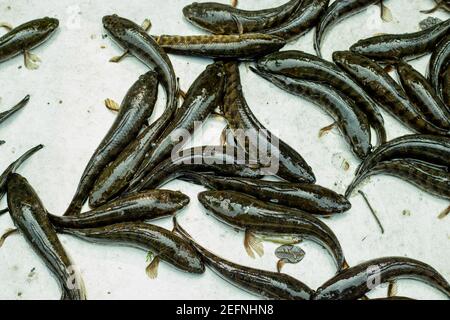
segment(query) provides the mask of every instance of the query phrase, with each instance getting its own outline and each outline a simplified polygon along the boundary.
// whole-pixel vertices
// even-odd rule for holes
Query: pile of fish
[[[232,6],[215,3],[195,3],[184,8],[183,13],[187,21],[213,34],[187,36],[149,35],[150,22],[141,26],[128,19],[114,15],[103,17],[103,25],[109,37],[123,47],[124,55],[110,59],[117,64],[127,55],[136,57],[149,68],[129,89],[120,106],[114,122],[86,166],[70,205],[63,216],[49,213],[28,181],[16,172],[21,164],[43,146],[38,146],[30,150],[9,166],[0,177],[0,199],[6,192],[8,207],[0,213],[9,212],[17,228],[61,283],[62,299],[86,299],[86,294],[82,279],[58,238],[58,233],[65,233],[93,242],[121,244],[151,252],[153,258],[146,270],[149,277],[155,278],[161,260],[185,272],[203,274],[206,265],[235,285],[256,295],[271,299],[365,299],[369,290],[370,268],[377,268],[378,285],[406,277],[423,281],[450,296],[450,285],[434,268],[417,260],[401,257],[384,257],[349,267],[337,236],[321,219],[343,214],[351,208],[349,197],[362,181],[375,174],[389,174],[400,178],[438,197],[450,200],[450,20],[437,22],[417,33],[381,35],[359,41],[347,51],[333,52],[333,63],[320,57],[326,31],[338,22],[377,3],[381,4],[382,18],[388,20],[391,12],[380,0],[336,0],[329,6],[329,0],[292,0],[279,7],[256,11],[241,10]],[[251,70],[281,89],[310,101],[330,114],[353,152],[362,162],[345,196],[316,184],[313,170],[298,152],[268,131],[253,113],[245,98],[239,72],[240,61],[254,61]],[[189,204],[190,199],[181,192],[159,189],[175,178],[204,186],[210,190],[198,193],[198,200],[209,214],[228,225],[245,231],[244,246],[249,256],[263,255],[262,240],[281,241],[286,245],[277,249],[277,272],[254,269],[221,258],[200,245],[176,220],[175,214]],[[336,275],[314,291],[301,281],[281,272],[284,263],[298,263],[305,254],[296,244],[307,238],[324,247],[336,264]],[[39,59],[28,51],[45,41],[58,27],[57,19],[46,18],[31,21],[11,30],[0,38],[0,62],[24,53],[27,68],[36,68]],[[178,132],[193,133],[197,124],[218,113],[228,123],[220,146],[205,146],[182,150],[183,140],[174,138]],[[181,91],[168,53],[215,59],[197,78],[186,93]],[[265,159],[258,157],[243,162],[235,156],[259,147],[240,137],[241,130],[266,133],[258,137],[271,151],[277,162],[276,181],[261,179],[271,174]],[[287,43],[314,29],[317,56],[294,50],[279,51]],[[380,107],[415,133],[389,141]],[[432,53],[427,79],[405,61]],[[158,96],[158,83],[165,89],[166,109],[157,120],[149,124]],[[147,222],[164,217],[173,217],[174,229],[170,231]],[[29,96],[9,111],[0,114],[0,123],[28,103]],[[391,77],[388,69],[393,66],[397,69],[400,84]],[[448,1],[437,1],[437,9],[448,10]],[[10,229],[1,239],[1,243],[15,231]],[[81,212],[87,201],[92,210]],[[376,134],[376,144],[372,143],[372,128]],[[393,295],[385,299],[402,299]]]

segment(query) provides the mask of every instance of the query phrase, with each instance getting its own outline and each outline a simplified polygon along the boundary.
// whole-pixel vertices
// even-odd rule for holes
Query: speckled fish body
[[[259,32],[278,25],[289,19],[290,17],[301,4],[303,0],[291,0],[286,3],[278,7],[260,10],[243,10],[224,4],[212,2],[197,3],[193,3],[183,8],[183,15],[187,20],[196,26],[215,34],[239,34],[241,30],[244,33],[250,33]],[[239,24],[243,28],[239,31]]]
[[[286,143],[275,136],[263,126],[255,116],[248,105],[244,96],[242,89],[238,64],[234,62],[225,63],[226,81],[225,94],[222,108],[222,112],[240,147],[247,151],[258,150],[259,146],[255,146],[257,140],[260,146],[264,144],[278,163],[278,168],[277,172],[267,172],[273,175],[273,173],[284,179],[292,182],[315,183],[315,177],[311,168],[300,154]],[[246,145],[240,141],[239,135],[244,130],[249,135],[254,135],[251,140],[255,142],[253,145]],[[254,161],[260,161],[257,156],[250,153]],[[271,142],[276,140],[278,144]],[[268,171],[273,169],[271,166]]]
[[[427,134],[446,135],[450,135],[449,131],[438,127],[425,119],[423,114],[414,107],[399,84],[379,65],[370,59],[359,54],[346,51],[342,51],[333,53],[333,59],[336,64],[351,76],[389,113],[411,129],[417,132]]]
[[[185,176],[187,172],[193,171],[198,172],[204,172],[229,176],[236,176],[252,178],[261,178],[262,176],[260,169],[249,166],[248,162],[242,160],[242,152],[238,148],[227,146],[205,146],[201,147],[196,147],[181,151],[178,155],[176,159],[168,158],[155,167],[147,176],[141,184],[141,189],[146,190],[159,187],[175,179]]]
[[[273,28],[265,30],[264,33],[282,38],[287,41],[291,41],[303,35],[314,27],[315,27],[321,17],[328,7],[329,0],[304,0],[298,8],[285,23],[283,23]]]
[[[169,216],[186,206],[189,202],[189,197],[178,191],[164,190],[150,190],[148,191],[122,197],[115,200],[88,212],[84,212],[76,216],[58,216],[50,215],[50,220],[55,226],[69,228],[94,228],[117,223],[158,219],[164,217]]]
[[[437,94],[442,98],[444,98],[444,92],[443,84],[444,74],[450,70],[450,35],[448,35],[440,42],[438,46],[433,52],[430,61],[429,67],[428,78],[432,86]],[[446,103],[448,108],[450,108],[449,100],[447,100]],[[450,95],[447,88],[446,96]]]
[[[53,18],[45,17],[45,18],[33,20],[25,23],[15,28],[6,34],[0,37],[0,62],[5,61],[15,56],[33,48],[43,43],[55,32],[59,25],[59,21]]]
[[[8,166],[5,170],[0,176],[0,200],[2,199],[5,194],[7,190],[7,184],[8,176],[13,173],[26,161],[35,153],[43,148],[43,145],[39,145],[31,149],[26,152],[15,161]]]
[[[244,194],[232,191],[206,191],[199,193],[198,198],[201,204],[218,219],[234,227],[268,235],[291,235],[315,241],[327,249],[333,257],[338,269],[341,270],[346,264],[344,255],[340,244],[333,231],[317,218],[310,214],[297,210],[266,203],[255,198]]]
[[[27,95],[15,106],[12,108],[4,112],[1,112],[0,115],[0,124],[6,120],[11,116],[20,110],[28,104],[30,97],[31,96]]]
[[[395,160],[385,161],[378,163],[374,166],[360,175],[352,183],[349,187],[346,193],[348,197],[360,183],[371,176],[382,174],[393,176],[401,179],[414,185],[425,192],[429,193],[441,198],[450,200],[450,176],[449,172],[441,167],[432,165],[428,163],[416,160],[408,159],[393,159]]]
[[[283,51],[271,54],[257,61],[257,67],[261,70],[296,78],[327,84],[354,101],[357,106],[366,114],[370,124],[374,129],[378,138],[378,144],[384,143],[387,139],[384,124],[384,120],[380,112],[377,104],[354,80],[332,63],[309,54],[299,51],[289,50],[291,51]]]
[[[208,188],[216,190],[227,190],[240,192],[274,204],[305,211],[316,215],[327,216],[348,211],[351,207],[350,202],[343,196],[329,189],[313,184],[297,184],[288,182],[270,181],[237,177],[231,177],[212,175],[207,173],[203,174],[195,172],[187,172],[182,179],[203,185]]]
[[[158,44],[168,53],[212,58],[217,59],[238,59],[247,60],[262,56],[281,49],[286,43],[282,38],[275,36],[264,34],[248,34],[238,35],[202,35],[186,36],[166,35],[154,36]]]
[[[321,49],[322,41],[326,32],[334,25],[348,17],[352,16],[364,10],[369,6],[376,3],[380,2],[380,0],[343,0],[339,1],[335,1],[327,8],[325,13],[321,17],[316,29],[314,46],[318,56],[321,57]]]
[[[420,110],[427,120],[439,127],[445,129],[450,129],[450,107],[447,107],[430,84],[426,78],[408,64],[404,62],[400,61],[397,66],[397,70],[403,87],[412,104],[419,110]]]
[[[31,187],[26,179],[19,175],[12,173],[8,179],[8,208],[15,225],[36,253],[40,256],[47,266],[56,277],[61,287],[62,293],[61,299],[76,300],[82,300],[86,299],[83,282],[78,273],[74,268],[74,264],[65,251],[52,225],[47,216],[47,212],[33,188]]]
[[[293,78],[278,74],[274,74],[257,69],[251,69],[255,72],[276,86],[290,93],[301,97],[321,107],[334,119],[342,133],[354,152],[360,159],[363,159],[372,151],[370,126],[366,115],[356,106],[354,102],[331,87],[327,85]]]
[[[394,61],[406,57],[418,57],[434,50],[436,46],[442,38],[449,34],[450,30],[450,19],[442,22],[422,31],[414,33],[400,34],[382,35],[373,37],[359,41],[350,48],[352,52],[361,54],[372,59],[386,61]]]
[[[194,241],[177,223],[176,225],[176,231],[183,235],[185,238],[189,239],[191,243],[201,255],[205,264],[225,280],[234,285],[250,293],[267,299],[286,300],[309,300],[315,291],[300,281],[286,274],[261,270],[240,265],[224,259],[214,254]]]
[[[387,257],[369,261],[343,271],[336,275],[321,286],[314,295],[313,299],[318,300],[353,300],[361,298],[372,289],[379,285],[399,279],[407,278],[422,281],[432,286],[441,291],[448,297],[450,297],[450,285],[434,268],[422,262],[413,259],[402,257]],[[367,285],[373,283],[373,287]]]
[[[172,232],[157,226],[144,223],[132,223],[120,223],[102,227],[96,228],[78,229],[62,228],[58,231],[76,236],[90,242],[98,243],[122,245],[153,252],[158,258],[165,261],[179,269],[185,272],[199,274],[203,273],[205,269],[201,257],[188,241]]]
[[[154,71],[151,71],[141,76],[135,84],[130,88],[125,97],[115,121],[109,131],[103,139],[91,158],[83,173],[76,191],[71,203],[66,211],[65,215],[75,215],[79,213],[84,203],[87,199],[97,179],[106,166],[117,157],[122,150],[135,138],[152,113],[157,99],[158,84],[157,75]]]

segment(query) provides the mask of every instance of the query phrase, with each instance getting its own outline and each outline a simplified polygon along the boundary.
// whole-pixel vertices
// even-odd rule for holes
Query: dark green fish
[[[450,69],[450,35],[449,35],[443,39],[435,49],[432,54],[430,61],[429,66],[428,78],[432,86],[437,94],[443,99],[446,94],[447,98],[450,94],[447,86],[447,90],[444,90],[444,83],[445,75]],[[445,101],[448,108],[450,108],[450,102],[448,99]]]
[[[9,110],[4,112],[0,113],[0,124],[3,122],[15,113],[20,110],[28,104],[30,97],[31,96],[27,95],[15,106]]]

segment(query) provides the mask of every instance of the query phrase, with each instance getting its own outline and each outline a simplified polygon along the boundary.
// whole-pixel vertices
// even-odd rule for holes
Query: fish
[[[182,180],[189,181],[200,184],[210,189],[217,190],[226,190],[240,192],[256,198],[262,201],[273,204],[300,210],[313,214],[321,216],[328,216],[348,211],[351,207],[350,202],[343,196],[331,190],[321,186],[312,184],[302,184],[279,181],[269,181],[249,178],[222,176],[191,171],[184,174]]]
[[[158,80],[156,72],[149,71],[138,79],[128,91],[123,101],[119,112],[112,126],[90,159],[83,173],[74,196],[69,206],[64,215],[74,215],[79,214],[84,203],[88,198],[91,191],[102,170],[113,160],[118,156],[122,149],[135,139],[141,129],[153,112],[154,107],[157,100],[158,86]]]
[[[425,134],[446,135],[450,135],[449,131],[436,126],[424,118],[423,114],[412,105],[404,91],[400,86],[380,65],[368,58],[359,54],[346,51],[338,51],[333,53],[333,59],[335,63],[357,81],[381,106],[384,109],[409,128],[417,132]]]
[[[330,0],[303,0],[302,4],[298,8],[291,16],[288,21],[287,21],[270,29],[263,30],[265,34],[276,36],[286,40],[287,41],[292,41],[302,36],[315,27],[326,10]]]
[[[205,208],[209,212],[217,219],[236,228],[244,229],[246,232],[244,243],[245,248],[248,254],[254,257],[252,250],[261,255],[263,254],[262,244],[257,242],[254,233],[272,236],[291,236],[295,237],[294,243],[301,239],[308,239],[316,242],[327,249],[332,256],[339,271],[340,270],[347,267],[344,255],[340,244],[333,231],[320,220],[312,215],[301,211],[267,203],[245,194],[232,191],[205,191],[198,194],[198,200]]]
[[[413,33],[380,35],[359,41],[350,47],[350,51],[363,55],[374,60],[388,61],[396,61],[403,58],[414,58],[422,56],[434,50],[439,41],[450,32],[450,19],[448,19],[428,29]]]
[[[368,118],[370,124],[374,129],[377,135],[377,146],[386,142],[387,136],[383,117],[379,110],[379,105],[351,78],[334,64],[310,54],[301,51],[289,50],[271,54],[262,58],[257,61],[257,69],[264,71],[269,72],[309,81],[323,83],[332,87],[354,101],[360,108]]]
[[[113,244],[132,247],[152,252],[155,256],[146,270],[148,276],[153,279],[157,277],[157,272],[160,259],[182,271],[194,274],[204,274],[205,268],[201,258],[190,242],[170,231],[155,225],[137,222],[128,222],[126,223],[119,223],[96,228],[85,228],[81,229],[67,228],[58,228],[58,231],[75,236],[84,240],[95,243],[108,244]]]
[[[25,178],[18,174],[14,173],[9,175],[7,185],[7,193],[8,207],[12,220],[20,232],[25,238],[29,244],[56,277],[60,285],[62,292],[61,299],[68,300],[86,300],[86,294],[83,281],[73,262],[69,257],[59,239],[47,215],[47,211],[35,191]]]
[[[214,34],[236,34],[260,32],[264,30],[278,25],[288,20],[298,7],[302,4],[303,0],[290,0],[284,4],[274,8],[259,10],[244,10],[235,8],[229,5],[219,3],[209,2],[199,3],[195,2],[183,8],[183,15],[189,22],[198,27]]]
[[[59,22],[56,18],[45,17],[44,18],[32,20],[14,28],[4,35],[0,37],[0,62],[3,62],[23,53],[25,65],[28,69],[36,69],[40,60],[37,56],[31,53],[30,50],[40,45],[50,38],[58,28]]]
[[[450,1],[448,0],[435,0],[436,4],[433,8],[426,10],[421,11],[422,13],[426,13],[427,14],[432,13],[440,9],[450,13]]]
[[[450,34],[443,39],[435,49],[432,54],[430,60],[428,71],[428,78],[437,95],[443,99],[449,109],[450,105],[448,98],[445,102],[444,98],[445,94],[449,95],[448,90],[444,90],[444,74],[450,70]]]
[[[444,103],[448,106],[450,106],[450,68],[448,68],[447,71],[445,71],[442,77],[442,85],[443,99]]]
[[[315,293],[312,298],[314,300],[353,300],[361,298],[367,293],[379,285],[399,279],[406,278],[424,282],[443,292],[448,297],[450,297],[450,286],[443,276],[428,264],[410,258],[400,257],[384,257],[365,262],[358,265],[342,271],[322,285]]]
[[[7,190],[7,184],[8,178],[10,174],[15,173],[18,168],[34,154],[38,151],[42,149],[44,146],[40,144],[32,148],[19,157],[19,158],[9,165],[5,170],[0,176],[0,200],[3,198]]]
[[[346,192],[348,198],[355,188],[363,181],[369,177],[379,174],[382,174],[394,176],[414,185],[420,189],[428,193],[444,199],[450,200],[450,173],[446,170],[439,166],[433,165],[422,161],[410,159],[393,159],[395,160],[383,161],[378,163],[360,175],[351,183]]]
[[[182,193],[177,191],[165,190],[151,190],[122,197],[90,211],[74,216],[58,216],[49,214],[49,218],[52,224],[60,228],[95,228],[109,225],[117,223],[138,221],[153,220],[172,215],[177,211],[185,207],[189,202],[189,197]]]
[[[131,192],[141,191],[147,174],[161,162],[178,150],[186,143],[190,135],[196,128],[196,123],[203,123],[208,117],[219,105],[223,97],[223,93],[225,77],[222,62],[216,62],[208,66],[197,78],[191,86],[187,93],[186,97],[175,118],[170,125],[156,142],[154,147],[138,169],[127,190]],[[102,194],[91,193],[91,203],[98,203],[96,199],[102,198]]]
[[[312,169],[301,155],[286,143],[268,131],[260,121],[255,116],[248,105],[243,92],[238,64],[234,62],[229,62],[225,64],[226,80],[225,94],[222,108],[220,110],[237,141],[237,145],[244,149],[248,154],[250,161],[256,165],[266,167],[266,175],[276,175],[288,181],[295,182],[314,183],[316,179]]]
[[[250,66],[251,70],[281,89],[305,99],[320,107],[332,117],[347,141],[355,155],[361,159],[364,159],[372,151],[370,125],[367,117],[352,100],[341,94],[330,86],[290,77],[271,73],[260,70]]]
[[[200,254],[206,265],[221,277],[233,285],[257,296],[268,299],[281,300],[309,300],[315,291],[302,282],[286,274],[252,268],[237,264],[222,258],[216,255],[197,243],[177,222],[174,217],[174,224],[175,230],[191,243]]]
[[[280,37],[265,34],[255,33],[248,33],[237,35],[194,35],[190,36],[164,35],[153,36],[155,40],[167,53],[203,57],[217,59],[232,59],[249,60],[280,50],[287,42]]]
[[[242,151],[236,147],[224,146],[202,146],[183,150],[179,152],[175,158],[169,158],[163,161],[159,164],[150,172],[142,183],[142,189],[145,190],[158,188],[171,181],[178,178],[182,179],[193,171],[198,172],[204,172],[229,176],[234,176],[252,178],[260,178],[264,175],[258,167],[252,166],[246,161]]]
[[[0,124],[10,117],[11,116],[23,108],[27,105],[30,99],[30,95],[26,95],[20,102],[10,109],[4,112],[0,113]]]
[[[425,117],[430,122],[443,129],[450,129],[450,108],[446,106],[439,96],[437,95],[435,90],[424,76],[423,76],[411,66],[405,62],[401,61],[397,65],[397,70],[402,85],[411,102]]]

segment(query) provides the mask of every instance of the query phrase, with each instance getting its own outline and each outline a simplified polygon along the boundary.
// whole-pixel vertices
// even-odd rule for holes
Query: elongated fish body
[[[450,93],[444,91],[443,84],[443,78],[444,74],[450,70],[450,35],[449,35],[442,39],[437,48],[434,50],[430,59],[429,67],[428,78],[436,92],[441,98],[444,98],[444,93],[450,96]],[[446,104],[450,109],[450,104],[447,99]]]
[[[372,289],[380,285],[394,280],[406,278],[422,281],[432,286],[441,291],[448,297],[450,297],[450,285],[434,268],[422,262],[413,259],[402,257],[386,257],[365,262],[359,265],[340,272],[321,286],[313,296],[313,300],[353,300],[361,298]],[[372,283],[373,286],[367,285]]]
[[[150,71],[141,77],[128,91],[123,101],[119,112],[114,123],[91,158],[81,177],[77,190],[65,214],[66,215],[75,215],[79,213],[102,170],[112,161],[116,158],[119,154],[137,135],[152,113],[157,99],[158,82],[157,75],[154,71]]]
[[[15,28],[0,38],[0,62],[5,61],[19,54],[24,53],[24,51],[29,50],[41,44],[51,37],[51,36],[59,26],[59,22],[57,19],[45,17],[45,18],[33,20],[25,23]]]
[[[0,113],[0,124],[27,105],[31,96],[27,95],[15,106],[12,108],[4,112]]]
[[[339,271],[345,267],[346,262],[339,242],[332,230],[317,218],[310,214],[297,210],[271,204],[265,202],[238,192],[230,191],[206,191],[199,193],[198,198],[201,204],[218,219],[232,226],[257,233],[261,233],[271,235],[293,235],[312,240],[325,247],[333,257]]]
[[[68,256],[59,240],[53,227],[47,216],[47,212],[33,188],[29,185],[28,181],[20,175],[13,173],[8,177],[8,208],[15,225],[34,250],[43,260],[47,266],[56,277],[61,287],[62,291],[61,299],[76,300],[82,300],[86,299],[83,281],[77,271],[74,269],[75,265]]]
[[[133,247],[135,248],[153,252],[158,258],[167,262],[180,270],[190,273],[200,274],[204,272],[204,265],[201,258],[194,248],[188,241],[172,232],[157,226],[144,223],[120,223],[97,228],[78,229],[64,228],[59,228],[59,231],[76,236],[90,242],[108,244],[114,244]]]
[[[397,67],[398,73],[403,87],[412,104],[419,110],[420,110],[427,120],[439,127],[445,129],[450,129],[450,107],[447,107],[430,84],[426,78],[408,64],[404,62],[400,61]]]
[[[141,184],[140,189],[145,190],[157,188],[175,179],[187,176],[191,171],[200,172],[230,176],[235,176],[251,178],[262,178],[261,170],[248,165],[250,164],[245,160],[243,152],[238,148],[227,146],[204,146],[202,147],[196,147],[184,150],[179,153],[175,159],[169,158],[157,165],[146,177]]]
[[[395,159],[413,159],[431,163],[438,166],[442,166],[448,169],[450,168],[450,138],[428,135],[407,135],[392,140],[374,150],[374,152],[369,155],[359,167],[356,173],[358,175],[363,173],[373,167],[378,163],[383,161],[387,161]]]
[[[217,59],[228,59],[232,58],[237,59],[247,60],[262,56],[281,49],[286,43],[283,39],[276,36],[261,34],[248,34],[238,35],[202,35],[186,36],[166,35],[154,36],[158,44],[168,53],[212,58]]]
[[[250,33],[259,32],[278,25],[288,20],[295,11],[301,4],[303,0],[291,0],[286,3],[278,7],[260,10],[243,10],[224,4],[211,2],[201,3],[193,3],[183,8],[183,15],[188,21],[196,26],[215,34],[238,34],[242,31],[244,33]],[[239,25],[243,27],[239,31]]]
[[[435,166],[425,162],[411,159],[395,159],[388,161],[382,161],[360,175],[352,183],[347,190],[346,195],[349,196],[358,185],[364,180],[371,176],[381,174],[390,175],[401,179],[414,185],[425,192],[429,193],[441,198],[450,200],[450,173],[441,167]]]
[[[43,148],[43,145],[39,145],[31,149],[26,152],[15,161],[9,165],[5,171],[0,175],[0,200],[2,199],[5,194],[7,190],[7,184],[8,176],[13,173],[26,161],[35,153]]]
[[[302,3],[286,22],[270,29],[265,30],[264,33],[282,38],[288,41],[294,40],[303,35],[314,27],[315,27],[319,20],[326,10],[330,0],[304,0]]]
[[[444,103],[448,106],[450,106],[450,68],[446,68],[448,69],[443,73],[442,77],[443,99]]]
[[[340,195],[329,189],[313,184],[298,184],[286,182],[270,181],[237,177],[233,177],[219,176],[206,173],[187,172],[182,179],[203,185],[208,188],[216,190],[226,190],[240,192],[271,203],[309,212],[313,214],[326,216],[346,212],[351,208],[351,204],[344,196]]]
[[[292,182],[315,183],[315,177],[311,168],[300,154],[282,140],[275,136],[263,126],[255,116],[248,105],[244,96],[242,89],[238,64],[234,62],[225,63],[225,69],[227,77],[222,112],[238,143],[243,149],[249,152],[249,156],[255,161],[262,162],[259,158],[259,152],[256,156],[253,151],[259,150],[259,146],[264,145],[270,152],[269,159],[262,159],[263,162],[270,161],[273,165],[273,161],[278,161],[278,168],[277,172],[273,172],[275,168],[271,164],[268,168],[268,174],[274,175],[275,174],[284,179]],[[251,139],[248,145],[242,142],[241,133],[249,135]],[[251,141],[255,142],[252,145]],[[259,145],[256,145],[258,141]]]
[[[449,131],[438,127],[426,120],[421,112],[415,108],[406,95],[404,91],[386,71],[375,62],[370,59],[359,54],[346,51],[342,51],[333,53],[333,59],[336,64],[351,76],[389,113],[414,131],[425,134],[450,135]]]
[[[334,25],[348,17],[356,14],[364,10],[369,6],[376,3],[380,2],[380,0],[343,0],[339,1],[335,1],[327,8],[325,13],[321,17],[316,29],[315,36],[315,40],[314,44],[317,55],[321,58],[321,49],[322,41],[326,32]]]
[[[164,132],[155,144],[155,147],[141,165],[135,176],[131,182],[129,190],[136,191],[144,190],[141,187],[141,182],[152,169],[172,154],[175,149],[179,150],[189,137],[186,136],[194,131],[197,122],[202,123],[220,103],[223,97],[223,93],[225,77],[222,62],[217,62],[208,66],[197,78],[190,88],[187,94],[184,102],[172,123]],[[93,193],[90,200],[95,202],[96,198]]]
[[[442,38],[449,34],[450,28],[450,19],[446,20],[420,32],[403,34],[382,35],[373,37],[359,41],[350,48],[351,51],[355,53],[361,54],[372,59],[386,61],[394,61],[406,57],[415,57],[423,55],[434,50],[436,46]]]
[[[261,270],[240,265],[224,259],[214,254],[198,244],[190,236],[181,226],[175,224],[176,231],[191,242],[191,243],[201,255],[204,262],[208,266],[222,278],[232,284],[250,293],[267,299],[286,300],[309,300],[313,294],[314,291],[300,281],[286,274]]]
[[[255,69],[251,69],[255,72],[276,86],[290,93],[301,97],[323,108],[334,119],[353,151],[360,159],[363,159],[372,151],[370,126],[366,115],[355,105],[353,101],[338,92],[333,88],[327,85],[270,73]]]
[[[260,70],[292,77],[326,84],[332,87],[354,101],[357,106],[366,114],[370,124],[374,129],[377,135],[379,145],[387,141],[384,120],[380,112],[377,104],[355,81],[333,63],[327,61],[303,52],[291,50],[292,51],[284,51],[271,54],[257,61],[257,66]]]
[[[152,190],[141,193],[122,197],[88,212],[82,213],[76,216],[61,216],[49,215],[51,222],[56,226],[62,228],[94,228],[117,223],[137,221],[152,220],[157,219],[171,215],[186,206],[189,202],[189,197],[178,191],[162,190]]]

